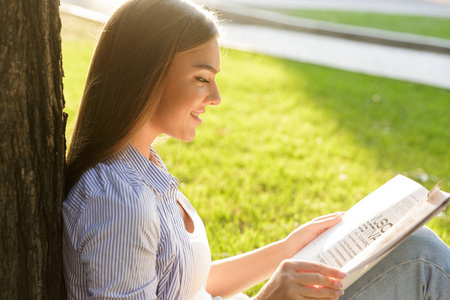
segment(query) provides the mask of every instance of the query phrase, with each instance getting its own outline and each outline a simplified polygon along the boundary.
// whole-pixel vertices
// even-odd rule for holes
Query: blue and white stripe
[[[63,205],[64,232],[63,236],[64,272],[69,299],[187,299],[192,280],[193,261],[192,250],[177,204],[177,194],[178,180],[169,174],[157,154],[151,149],[160,162],[162,170],[142,155],[131,145],[128,145],[111,158],[86,171],[70,192]]]

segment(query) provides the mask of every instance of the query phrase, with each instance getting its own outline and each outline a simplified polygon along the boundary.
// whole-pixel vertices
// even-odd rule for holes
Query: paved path
[[[223,41],[224,46],[250,51],[306,62],[357,72],[420,83],[450,89],[450,55],[371,44],[311,34],[290,31],[266,27],[238,24],[225,24],[225,37]],[[74,8],[65,4],[70,3],[75,4],[99,12],[107,18],[123,0],[98,0],[94,1],[82,0],[62,0],[62,10]],[[258,0],[261,6],[274,2],[278,4],[292,2],[288,0],[271,1],[267,0]],[[388,2],[399,3],[411,2],[421,5],[426,1],[414,0],[390,0]],[[294,0],[297,4],[309,2],[331,2],[323,0],[310,1]],[[229,0],[237,4],[247,2],[257,2],[250,0]],[[336,0],[332,2],[349,3],[353,1]],[[219,3],[224,0],[203,0]],[[366,3],[372,0],[359,0],[357,2]],[[387,0],[378,0],[378,2],[386,4]]]
[[[365,11],[402,14],[409,14],[433,16],[450,16],[450,0],[376,0],[225,0],[201,0],[199,1],[211,4],[224,2],[261,8],[301,9],[327,9],[351,11]]]
[[[226,38],[223,43],[226,47],[262,53],[278,57],[332,67],[340,69],[425,84],[450,89],[450,59],[449,55],[371,44],[304,33],[285,31],[279,29],[248,25],[233,24],[225,27]]]

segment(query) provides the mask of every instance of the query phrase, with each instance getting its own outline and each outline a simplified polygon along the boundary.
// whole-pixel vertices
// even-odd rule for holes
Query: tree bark
[[[0,299],[65,299],[65,292],[62,271],[62,226],[61,209],[63,194],[63,174],[65,154],[65,119],[62,112],[64,105],[62,86],[62,69],[59,6],[59,1],[41,0],[1,0],[0,7],[0,212]]]

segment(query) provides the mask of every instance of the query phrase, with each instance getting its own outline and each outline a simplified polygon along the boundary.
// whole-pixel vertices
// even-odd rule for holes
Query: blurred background
[[[261,53],[353,71],[422,83],[446,88],[450,88],[450,61],[448,56],[450,52],[450,0],[392,0],[319,0],[315,1],[295,0],[272,1],[268,0],[203,0],[199,2],[219,12],[224,20],[224,47]],[[91,1],[87,0],[63,0],[62,11],[104,22],[124,0],[107,1],[103,0]],[[423,50],[418,52],[408,50]]]
[[[203,0],[203,4],[217,11],[223,21],[223,49],[222,70],[217,77],[223,100],[221,105],[208,110],[193,142],[185,143],[171,139],[156,147],[169,169],[180,181],[180,190],[186,194],[204,220],[207,228],[213,259],[223,258],[259,247],[284,237],[294,228],[318,215],[345,210],[400,172],[430,189],[440,179],[443,191],[450,191],[450,0],[313,0],[235,0],[231,1]],[[69,117],[66,135],[70,138],[90,61],[102,24],[123,1],[105,0],[62,0],[61,6],[65,99]],[[450,217],[444,212],[428,224],[450,245]],[[246,292],[253,296],[259,286]]]

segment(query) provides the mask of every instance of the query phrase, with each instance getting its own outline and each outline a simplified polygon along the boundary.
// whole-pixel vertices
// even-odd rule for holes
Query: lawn
[[[319,20],[356,26],[367,27],[391,31],[436,37],[446,39],[450,39],[450,18],[438,17],[432,17],[409,15],[403,15],[362,12],[355,12],[332,10],[281,10],[282,13],[303,18]]]
[[[180,189],[192,202],[205,222],[214,260],[257,248],[284,237],[297,226],[319,215],[347,209],[370,192],[399,173],[417,180],[429,189],[440,178],[444,190],[450,191],[450,117],[450,90],[365,75],[232,50],[223,50],[222,70],[217,77],[222,96],[222,104],[217,107],[209,107],[198,130],[196,139],[191,144],[170,139],[157,146],[169,169],[180,181]],[[63,16],[63,58],[65,74],[64,86],[69,116],[67,136],[72,129],[95,39],[84,32],[97,33],[98,25]],[[450,220],[448,215],[443,214],[428,224],[450,245]],[[66,24],[71,24],[77,31],[71,30]],[[257,287],[247,293],[255,294]]]

